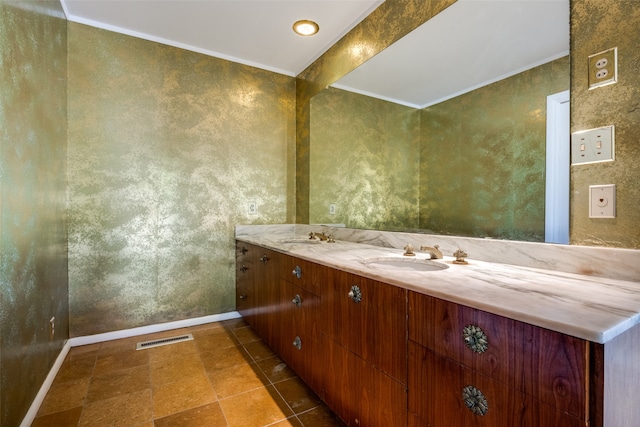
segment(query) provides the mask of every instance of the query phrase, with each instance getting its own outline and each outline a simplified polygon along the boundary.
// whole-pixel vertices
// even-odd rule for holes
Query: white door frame
[[[547,121],[546,154],[545,199],[545,242],[568,244],[569,240],[570,159],[570,114],[569,103],[570,97],[569,90],[547,96]]]

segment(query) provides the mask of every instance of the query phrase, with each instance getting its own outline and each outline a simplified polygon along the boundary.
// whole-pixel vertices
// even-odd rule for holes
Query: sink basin
[[[369,266],[390,271],[435,271],[447,269],[449,266],[441,262],[433,261],[424,259],[391,257],[383,257],[381,258],[375,258],[363,260],[362,263]]]
[[[304,244],[319,244],[321,240],[315,240],[307,238],[292,238],[290,239],[284,239],[279,241],[279,243]]]

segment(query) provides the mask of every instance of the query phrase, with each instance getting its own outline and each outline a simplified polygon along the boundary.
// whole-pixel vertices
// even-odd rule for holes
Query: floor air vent
[[[136,350],[141,350],[161,346],[173,344],[181,342],[193,340],[192,334],[182,335],[178,336],[159,339],[150,341],[142,342],[137,343]]]

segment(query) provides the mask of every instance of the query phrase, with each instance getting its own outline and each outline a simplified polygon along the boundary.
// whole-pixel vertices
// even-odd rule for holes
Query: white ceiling
[[[423,108],[569,54],[569,0],[459,0],[451,6],[341,79],[333,86],[418,108]]]
[[[286,75],[295,76],[301,72],[344,35],[380,5],[385,0],[60,0],[69,20],[154,41],[253,66]],[[303,19],[311,19],[320,25],[319,33],[311,37],[298,36],[292,30],[293,22]]]

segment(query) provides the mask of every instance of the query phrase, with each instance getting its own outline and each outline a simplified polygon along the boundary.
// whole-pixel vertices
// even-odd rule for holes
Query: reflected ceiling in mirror
[[[569,0],[459,0],[433,18],[332,85],[339,88],[417,108],[424,108],[559,58],[569,55]]]

